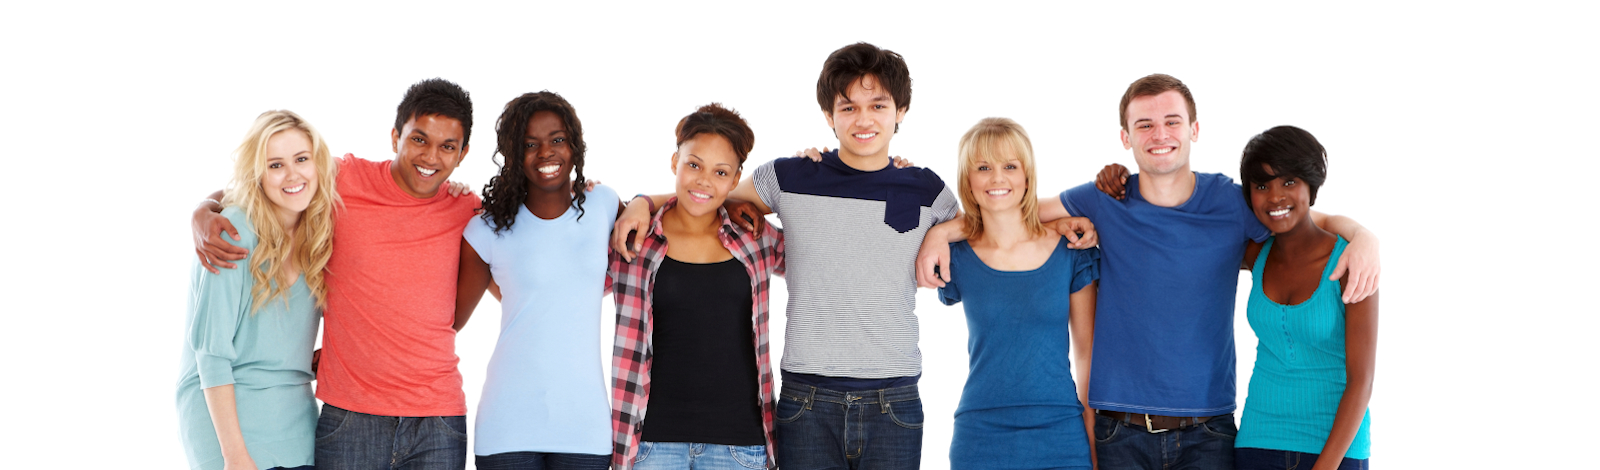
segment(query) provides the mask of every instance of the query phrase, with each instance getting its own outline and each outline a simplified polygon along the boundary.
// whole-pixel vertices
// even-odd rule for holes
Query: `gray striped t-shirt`
[[[917,319],[914,313],[916,287],[914,262],[925,233],[931,226],[954,218],[958,212],[957,199],[933,171],[921,168],[887,168],[871,172],[855,170],[838,159],[836,151],[824,154],[821,163],[802,158],[782,158],[757,167],[752,180],[762,201],[776,213],[784,228],[788,294],[786,333],[781,369],[790,372],[845,378],[876,379],[921,375]]]

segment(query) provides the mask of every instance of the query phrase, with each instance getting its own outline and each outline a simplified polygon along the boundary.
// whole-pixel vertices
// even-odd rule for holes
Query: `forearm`
[[[203,210],[210,212],[221,212],[223,208],[221,202],[225,196],[224,190],[218,190],[206,196],[198,205],[196,212]]]
[[[1364,242],[1374,243],[1377,241],[1375,236],[1363,226],[1354,220],[1346,216],[1328,215],[1315,211],[1311,211],[1313,222],[1323,229],[1343,237],[1350,242],[1360,239]]]
[[[483,261],[480,256],[464,238],[461,245],[458,275],[458,284],[453,327],[456,331],[460,331],[468,321],[478,305],[486,289],[492,283],[492,275],[488,264]]]
[[[965,221],[964,214],[958,213],[956,217],[950,220],[931,227],[925,235],[925,240],[935,240],[942,243],[953,243],[966,240]]]
[[[234,384],[220,386],[204,389],[203,394],[225,460],[236,460],[249,457],[248,450],[243,437],[238,418]]]

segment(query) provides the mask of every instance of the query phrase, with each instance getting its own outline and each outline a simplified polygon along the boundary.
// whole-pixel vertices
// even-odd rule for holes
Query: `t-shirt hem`
[[[1248,448],[1275,451],[1286,451],[1320,455],[1324,447],[1320,444],[1313,447],[1304,447],[1293,444],[1288,444],[1269,439],[1251,439],[1241,435],[1235,444],[1234,448]],[[1362,460],[1370,459],[1370,451],[1357,453],[1348,449],[1343,458]],[[1352,450],[1356,443],[1352,443]]]
[[[1224,407],[1203,409],[1148,407],[1124,404],[1090,401],[1089,406],[1093,409],[1162,416],[1181,417],[1207,417],[1233,413],[1236,409],[1235,405]]]
[[[489,456],[508,453],[521,452],[556,453],[611,456],[613,452],[613,442],[607,441],[605,445],[597,448],[585,449],[575,446],[530,446],[532,445],[479,448],[473,450],[474,456]]]
[[[377,416],[398,417],[464,417],[467,411],[463,399],[461,407],[443,408],[422,408],[418,409],[400,408],[372,408],[360,406],[347,406],[342,397],[326,397],[318,394],[317,398],[328,404],[347,411]]]

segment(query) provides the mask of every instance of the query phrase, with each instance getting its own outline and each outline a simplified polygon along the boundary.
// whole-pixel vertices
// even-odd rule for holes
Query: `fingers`
[[[226,231],[231,236],[234,241],[240,241],[241,239],[236,228],[234,226],[226,217],[224,217],[219,214],[216,219],[221,221],[220,222],[222,226],[222,231]],[[242,254],[246,253],[249,251],[239,247],[238,252]],[[217,230],[214,230],[210,233],[217,233]]]
[[[629,226],[629,221],[625,219],[618,221],[614,226],[612,234],[612,249],[618,253],[625,261],[632,262],[633,258],[633,254],[629,249],[627,241],[628,237],[632,230]]]
[[[600,180],[588,179],[585,188],[585,192],[592,192],[597,185],[601,184]]]
[[[1085,249],[1097,246],[1098,244],[1097,232],[1090,230],[1081,235],[1075,243],[1069,245],[1070,248],[1079,249]]]
[[[201,263],[201,266],[212,274],[220,274],[219,270],[211,265],[211,262],[202,250],[196,249],[195,251]]]

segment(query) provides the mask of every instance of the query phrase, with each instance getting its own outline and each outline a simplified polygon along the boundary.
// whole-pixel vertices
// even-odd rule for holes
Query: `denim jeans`
[[[1182,469],[1203,470],[1232,470],[1234,466],[1234,442],[1237,431],[1233,416],[1229,414],[1214,417],[1204,423],[1186,428],[1150,433],[1145,427],[1097,415],[1095,425],[1096,451],[1100,468],[1119,469],[1178,470]]]
[[[920,464],[924,417],[921,402],[915,385],[880,390],[841,392],[807,386],[802,387],[785,382],[779,394],[776,410],[775,440],[777,464],[784,470],[845,470],[918,469]]]
[[[758,470],[766,468],[767,454],[765,446],[734,446],[715,444],[671,442],[641,442],[632,467],[636,470]]]
[[[1235,448],[1235,462],[1237,470],[1308,470],[1314,467],[1320,454],[1305,453],[1290,451],[1262,449],[1256,448]],[[1360,459],[1344,458],[1337,468],[1341,470],[1366,470],[1370,469],[1369,459]]]
[[[580,454],[574,453],[552,453],[519,451],[475,456],[475,467],[480,470],[608,470],[611,460],[611,455]]]
[[[359,470],[382,469],[431,470],[459,470],[465,468],[467,443],[465,416],[439,417],[395,417],[371,415],[346,410],[324,403],[316,431],[315,458],[316,467],[321,470]]]

